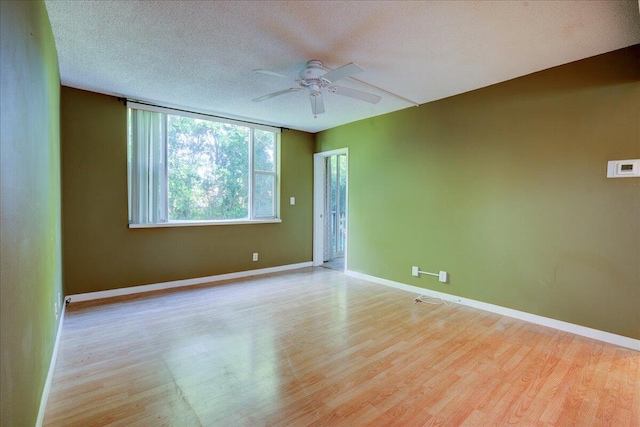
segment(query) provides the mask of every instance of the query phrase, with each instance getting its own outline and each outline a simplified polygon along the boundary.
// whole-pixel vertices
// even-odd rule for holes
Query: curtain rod
[[[177,108],[172,107],[168,107],[160,105],[128,98],[124,97],[118,97],[117,100],[122,103],[126,106],[128,102],[132,102],[153,107],[164,108],[177,111],[205,116],[219,119],[232,121],[249,124],[250,125],[264,126],[272,128],[277,128],[283,131],[291,129],[280,126],[277,126],[261,123],[221,116]]]

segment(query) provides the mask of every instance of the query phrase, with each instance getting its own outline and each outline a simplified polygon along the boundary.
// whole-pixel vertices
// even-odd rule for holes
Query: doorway
[[[313,263],[317,266],[322,266],[341,271],[346,271],[348,208],[348,149],[343,149],[314,154],[314,256]]]

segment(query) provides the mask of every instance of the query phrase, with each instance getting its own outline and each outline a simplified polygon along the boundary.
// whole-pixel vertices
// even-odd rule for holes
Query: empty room
[[[640,426],[640,4],[637,0],[565,1],[135,1],[0,0],[1,138],[0,425],[5,426],[424,426]]]

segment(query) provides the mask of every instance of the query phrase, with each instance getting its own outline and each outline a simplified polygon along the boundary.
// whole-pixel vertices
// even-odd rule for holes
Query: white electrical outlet
[[[258,261],[258,253],[253,253],[253,258],[252,258],[254,262],[257,261]]]
[[[415,266],[412,266],[412,275],[416,277],[419,277],[419,267]]]
[[[439,271],[439,281],[443,283],[447,283],[448,281],[448,273],[445,271]]]
[[[59,315],[59,311],[62,307],[62,303],[61,296],[60,292],[57,292],[57,298],[54,302],[54,311],[56,320],[57,320]]]

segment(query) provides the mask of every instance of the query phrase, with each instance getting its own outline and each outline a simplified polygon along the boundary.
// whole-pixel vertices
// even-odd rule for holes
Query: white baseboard
[[[64,298],[73,302],[87,301],[113,297],[175,288],[192,286],[201,284],[248,277],[286,271],[308,267],[312,267],[312,262],[301,263],[237,272],[197,278],[179,280],[154,284],[142,285],[103,291],[69,295]]]
[[[346,273],[349,276],[396,288],[421,295],[439,298],[443,300],[458,303],[467,306],[537,324],[609,343],[634,350],[640,351],[640,340],[635,339],[599,330],[554,319],[525,312],[458,296],[422,288],[364,274],[348,270]]]
[[[36,422],[36,427],[41,427],[43,423],[46,407],[52,383],[58,352],[64,318],[65,314],[66,304],[62,301],[62,309],[60,313],[60,321],[58,327],[54,346],[47,376],[41,397],[40,405]]]

